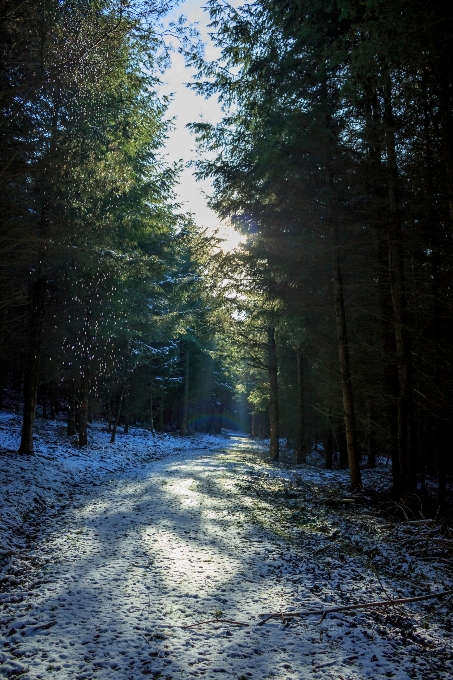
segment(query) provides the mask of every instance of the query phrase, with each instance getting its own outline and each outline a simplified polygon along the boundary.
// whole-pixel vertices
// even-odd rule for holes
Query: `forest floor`
[[[392,520],[391,507],[382,502],[390,473],[384,464],[364,472],[365,493],[349,494],[347,471],[325,471],[312,466],[271,465],[266,459],[263,448],[244,436],[153,437],[148,431],[134,429],[111,446],[100,426],[90,428],[91,444],[82,452],[64,436],[64,422],[38,421],[35,457],[17,457],[19,418],[13,414],[0,414],[0,514],[2,541],[0,548],[0,677],[136,680],[145,676],[164,679],[212,678],[301,680],[314,679],[358,680],[387,678],[450,679],[453,675],[453,608],[447,598],[378,609],[356,610],[296,618],[288,626],[275,618],[258,627],[261,615],[282,611],[302,611],[437,592],[453,588],[448,527]]]

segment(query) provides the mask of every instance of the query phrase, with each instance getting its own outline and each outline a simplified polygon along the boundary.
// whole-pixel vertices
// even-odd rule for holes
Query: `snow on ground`
[[[0,412],[0,472],[1,476],[0,525],[3,552],[26,545],[30,539],[30,527],[39,524],[39,511],[46,510],[49,516],[56,516],[68,507],[75,493],[86,485],[95,486],[114,476],[120,475],[163,457],[219,448],[225,445],[227,438],[208,435],[195,435],[185,439],[165,434],[153,434],[147,429],[131,428],[128,436],[118,431],[115,444],[110,444],[110,434],[106,432],[104,424],[96,423],[89,426],[89,447],[81,450],[77,445],[77,437],[70,438],[66,437],[66,421],[58,419],[53,421],[37,418],[35,422],[34,446],[35,455],[31,457],[17,456],[20,440],[21,417],[17,414]],[[25,521],[26,531],[22,531]]]
[[[451,586],[451,578],[440,563],[412,560],[404,548],[401,527],[390,527],[353,498],[343,504],[340,493],[347,494],[347,472],[270,465],[257,457],[260,447],[239,436],[208,438],[155,437],[138,429],[109,446],[107,433],[92,427],[92,443],[84,453],[63,439],[64,422],[38,422],[37,456],[24,459],[11,452],[17,448],[17,418],[2,414],[0,443],[6,451],[0,458],[7,494],[2,494],[2,516],[9,534],[3,552],[0,628],[4,640],[0,650],[0,675],[7,677],[135,680],[144,677],[171,679],[199,678],[351,680],[395,678],[447,679],[453,677],[451,625],[453,618],[449,604],[435,600],[382,611],[343,612],[327,616],[299,618],[286,628],[277,619],[257,627],[260,613],[301,610],[401,596],[434,592]],[[385,482],[386,470],[366,471],[366,484]],[[229,619],[250,624],[242,627],[216,620]],[[214,622],[190,628],[181,627],[208,619]]]

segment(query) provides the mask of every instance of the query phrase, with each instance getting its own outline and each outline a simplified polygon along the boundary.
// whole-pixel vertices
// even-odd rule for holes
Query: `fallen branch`
[[[211,619],[213,620],[209,620],[203,621],[188,625],[180,626],[180,628],[186,629],[206,624],[213,623],[226,623],[234,625],[243,626],[249,626],[250,624],[244,622],[240,622],[232,620],[226,619]]]
[[[52,620],[45,623],[28,625],[23,623],[18,625],[17,627],[13,627],[8,631],[7,636],[8,637],[20,632],[24,636],[29,635],[37,631],[42,630],[47,630],[57,624],[57,620]]]
[[[453,545],[453,540],[448,539],[436,538],[429,538],[426,540],[430,540],[436,543],[447,546],[448,547],[452,547]]]
[[[422,519],[418,520],[406,520],[399,522],[395,522],[387,524],[384,528],[391,529],[398,529],[402,528],[403,529],[407,527],[416,526],[420,526],[427,525],[435,523],[435,519]]]
[[[362,603],[358,604],[333,607],[326,609],[309,610],[300,612],[280,612],[264,615],[262,619],[258,624],[259,626],[263,625],[269,620],[273,618],[280,618],[284,621],[293,618],[314,615],[320,615],[322,620],[330,613],[359,609],[391,606],[437,598],[453,594],[453,589],[432,594],[407,598],[402,598]]]
[[[423,543],[427,544],[426,549],[432,550],[435,546],[430,545],[433,543],[439,544],[439,547],[450,548],[450,550],[453,546],[453,541],[449,539],[436,538],[429,536],[424,537],[414,538],[412,540],[413,543]]]
[[[320,501],[324,503],[324,504],[329,505],[333,505],[341,503],[345,504],[349,504],[351,503],[355,504],[358,500],[355,498],[342,498],[328,497],[330,498],[325,498]]]
[[[45,623],[27,626],[24,631],[22,631],[23,636],[24,635],[29,635],[37,631],[42,630],[47,630],[57,624],[57,620],[53,620]]]

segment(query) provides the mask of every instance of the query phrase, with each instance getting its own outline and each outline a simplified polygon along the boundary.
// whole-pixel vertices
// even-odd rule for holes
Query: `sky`
[[[169,162],[182,160],[185,162],[196,159],[195,138],[185,126],[189,123],[198,121],[202,118],[208,122],[215,123],[221,119],[222,113],[216,98],[207,100],[201,97],[185,86],[194,72],[186,67],[182,56],[175,52],[172,55],[172,64],[163,77],[162,94],[174,94],[168,112],[169,117],[174,118],[175,128],[170,134],[166,147]],[[210,181],[196,182],[192,168],[184,168],[177,191],[179,200],[183,205],[184,211],[193,213],[196,223],[212,233],[218,229],[221,237],[225,239],[223,246],[224,250],[230,250],[240,242],[241,238],[230,225],[220,223],[218,216],[207,206],[207,196],[212,190]],[[204,0],[185,0],[166,16],[166,23],[175,22],[182,13],[191,22],[198,22],[198,29],[203,40],[206,44],[205,54],[208,59],[215,59],[219,52],[210,42],[207,26],[209,22],[208,14],[202,9],[205,4]],[[176,40],[172,43],[177,46]]]

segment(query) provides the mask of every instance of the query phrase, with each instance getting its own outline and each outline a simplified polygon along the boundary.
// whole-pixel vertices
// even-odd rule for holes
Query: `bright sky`
[[[185,67],[183,56],[173,52],[171,68],[163,75],[164,86],[160,89],[163,94],[173,94],[173,99],[168,112],[169,116],[175,119],[175,129],[171,133],[167,145],[168,158],[171,162],[182,160],[186,162],[196,158],[195,139],[185,127],[189,122],[197,122],[202,117],[209,122],[216,123],[221,119],[221,110],[215,98],[207,100],[197,95],[184,85],[191,79],[194,72]],[[192,173],[194,169],[186,168],[182,173],[177,193],[185,211],[193,213],[197,224],[213,232],[219,228],[221,238],[227,239],[222,247],[227,250],[234,248],[242,238],[230,225],[220,223],[218,216],[207,205],[207,196],[211,191],[210,181],[197,182]],[[206,45],[205,54],[208,59],[214,59],[218,52],[210,42],[207,26],[209,19],[207,12],[203,11],[204,0],[185,0],[165,18],[168,22],[175,21],[183,13],[190,22],[198,22],[198,29]]]

